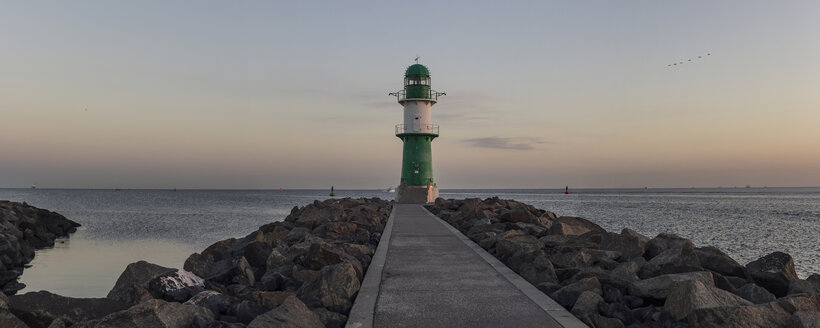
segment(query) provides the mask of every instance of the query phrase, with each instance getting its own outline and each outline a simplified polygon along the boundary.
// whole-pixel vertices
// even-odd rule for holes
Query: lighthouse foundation
[[[437,197],[438,199],[438,189],[435,184],[427,186],[411,186],[401,183],[396,190],[396,202],[403,204],[422,204],[434,202]]]

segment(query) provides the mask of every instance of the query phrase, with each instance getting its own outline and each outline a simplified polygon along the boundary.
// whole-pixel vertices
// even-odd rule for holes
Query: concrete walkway
[[[579,320],[452,227],[430,213],[420,205],[395,204],[394,208],[349,317],[347,327],[588,327]]]

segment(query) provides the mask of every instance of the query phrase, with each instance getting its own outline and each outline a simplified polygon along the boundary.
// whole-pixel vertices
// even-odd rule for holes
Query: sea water
[[[54,248],[37,251],[35,258],[19,280],[28,286],[20,293],[43,290],[74,297],[104,297],[128,263],[143,260],[170,267],[180,268],[188,256],[219,240],[244,236],[267,223],[284,219],[293,207],[329,198],[329,190],[96,190],[74,189],[0,189],[0,199],[18,201],[57,212],[83,225],[70,238],[58,240]],[[804,278],[812,273],[820,273],[820,252],[817,241],[820,230],[820,188],[716,188],[712,189],[598,189],[572,190],[568,195],[562,190],[441,190],[440,196],[446,198],[485,198],[495,196],[524,202],[560,215],[584,217],[615,233],[626,227],[651,237],[663,232],[675,233],[691,240],[698,246],[717,246],[743,265],[773,251],[783,251],[793,255],[798,274]],[[378,190],[336,190],[336,197],[375,197],[393,200],[395,193]]]

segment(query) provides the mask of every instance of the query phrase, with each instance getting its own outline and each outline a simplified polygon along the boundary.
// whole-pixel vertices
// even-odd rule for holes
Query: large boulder
[[[700,264],[698,257],[692,247],[686,246],[668,249],[653,257],[644,268],[646,269],[642,276],[653,276],[661,274],[668,274],[689,272],[702,271],[703,269]]]
[[[324,267],[315,277],[301,286],[297,292],[298,297],[307,305],[311,307],[324,307],[332,311],[342,313],[346,313],[350,310],[355,296],[360,288],[360,280],[353,264],[349,262],[344,262]]]
[[[592,292],[598,295],[602,295],[601,285],[597,278],[586,278],[574,283],[570,284],[559,289],[551,294],[550,297],[566,308],[571,309],[574,305],[581,294],[586,291]]]
[[[295,297],[289,297],[278,307],[261,315],[256,317],[248,326],[248,328],[265,328],[269,327],[292,328],[324,328],[325,326],[318,315],[310,310],[305,304]]]
[[[818,289],[816,285],[809,281],[800,279],[791,279],[789,283],[789,288],[787,293],[788,295],[799,294],[813,294],[817,293],[819,289]]]
[[[820,312],[804,311],[797,311],[794,312],[790,321],[788,327],[797,328],[820,328]]]
[[[715,287],[706,285],[699,281],[694,281],[690,280],[674,284],[664,304],[664,309],[668,311],[676,320],[682,320],[692,312],[698,309],[718,307],[735,307],[739,306],[752,305],[752,303],[740,297]]]
[[[704,308],[695,310],[685,318],[690,327],[707,328],[750,328],[795,327],[789,325],[791,318],[791,314],[778,306],[771,303],[767,304],[733,307],[718,307]]]
[[[787,296],[791,279],[799,279],[795,271],[792,257],[788,254],[781,252],[774,252],[749,263],[746,266],[748,273],[756,284],[767,289],[778,297]]]
[[[714,281],[711,272],[692,272],[676,274],[668,274],[633,282],[629,288],[629,295],[645,298],[665,299],[671,291],[673,283],[691,280],[700,282],[709,286],[714,285]]]
[[[99,319],[83,322],[76,324],[71,328],[186,328],[192,326],[206,324],[214,321],[214,316],[211,311],[202,307],[171,302],[156,299],[152,299],[141,303],[125,310],[113,313]]]
[[[645,248],[644,257],[649,260],[669,249],[675,248],[686,247],[694,249],[695,245],[691,240],[686,239],[674,234],[661,233],[647,242]]]
[[[591,231],[605,232],[606,230],[601,227],[600,226],[585,219],[577,217],[571,217],[563,216],[554,220],[549,230],[548,234],[569,235],[581,235]]]
[[[776,297],[766,289],[759,286],[753,283],[749,283],[736,290],[735,293],[745,299],[755,304],[762,304],[771,302],[775,301]]]
[[[164,267],[144,261],[140,261],[129,264],[120,276],[106,298],[131,304],[136,304],[149,299],[153,298],[147,287],[151,280],[166,274],[175,273],[177,269]]]
[[[204,280],[191,272],[179,268],[178,270],[163,274],[151,280],[148,284],[148,292],[155,298],[159,298],[171,301],[184,302],[192,296],[204,290]]]
[[[615,251],[619,253],[622,260],[626,260],[637,257],[642,256],[644,251],[644,243],[639,237],[627,234],[619,234],[608,232],[592,231],[578,237],[579,239],[589,241],[597,244],[598,248],[602,250]]]
[[[127,309],[131,304],[125,302],[112,300],[104,298],[74,298],[61,296],[45,291],[39,291],[9,297],[9,308],[16,316],[32,327],[48,327],[52,321],[59,318],[68,324],[102,317],[111,313]]]
[[[746,268],[730,257],[719,249],[714,247],[701,247],[695,248],[695,252],[699,260],[701,266],[706,269],[719,273],[723,275],[746,278]]]

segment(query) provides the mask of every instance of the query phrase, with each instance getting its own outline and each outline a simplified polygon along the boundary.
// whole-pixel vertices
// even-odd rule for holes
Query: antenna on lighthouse
[[[421,57],[417,55],[415,58],[415,61],[418,65],[418,62],[420,58]]]

